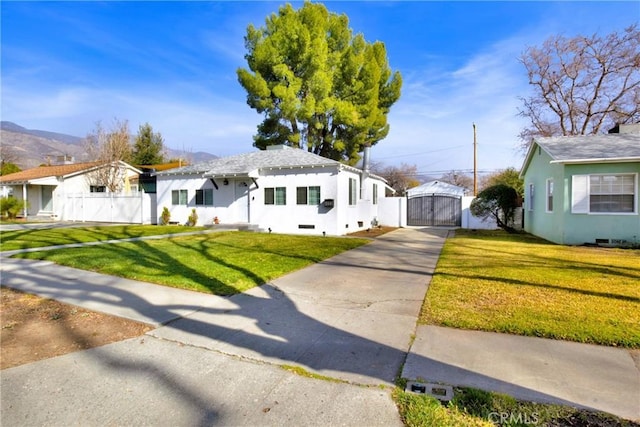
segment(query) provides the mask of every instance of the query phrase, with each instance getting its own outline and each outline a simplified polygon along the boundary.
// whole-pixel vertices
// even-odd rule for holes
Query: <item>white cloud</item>
[[[113,119],[128,120],[132,131],[137,131],[138,125],[148,122],[154,129],[162,134],[168,147],[193,151],[205,151],[218,155],[227,155],[250,150],[259,116],[245,104],[234,99],[211,96],[204,98],[181,98],[166,92],[160,94],[142,91],[128,91],[69,86],[55,89],[39,88],[35,93],[19,87],[7,87],[3,94],[3,120],[10,120],[26,127],[68,133],[78,136],[84,136],[92,131],[99,120],[106,125]]]

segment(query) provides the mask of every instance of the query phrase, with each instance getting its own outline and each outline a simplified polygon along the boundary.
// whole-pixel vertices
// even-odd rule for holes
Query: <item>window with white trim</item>
[[[373,198],[372,202],[374,205],[378,204],[378,185],[374,183],[373,186]]]
[[[534,209],[534,191],[535,187],[533,183],[531,183],[530,185],[529,183],[528,200],[528,209],[529,211],[533,211]]]
[[[265,188],[265,205],[286,205],[286,187],[274,187],[276,188],[270,187],[272,188]]]
[[[546,212],[553,212],[553,196],[554,184],[553,179],[547,179],[546,182]]]
[[[355,178],[349,178],[349,205],[356,205],[357,199],[357,182]]]
[[[195,204],[199,206],[213,206],[213,189],[197,189],[195,195]]]
[[[590,212],[601,212],[630,213],[634,212],[635,190],[635,176],[630,174],[628,175],[591,175],[589,180],[590,182]]]
[[[297,187],[296,192],[296,203],[299,205],[320,205],[320,186],[310,186],[308,187]]]
[[[632,213],[636,212],[637,197],[638,193],[637,186],[637,174],[595,174],[591,175],[574,175],[572,178],[572,213]]]
[[[93,193],[105,193],[106,191],[106,186],[102,185],[91,185],[90,188],[90,192]]]
[[[172,193],[172,205],[187,205],[188,197],[188,193],[186,189],[181,189],[179,190],[172,190],[171,195]]]

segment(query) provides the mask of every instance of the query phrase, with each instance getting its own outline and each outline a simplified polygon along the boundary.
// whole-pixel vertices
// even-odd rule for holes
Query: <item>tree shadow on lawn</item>
[[[214,402],[204,399],[197,391],[181,380],[180,369],[190,369],[180,366],[180,344],[203,348],[221,353],[280,364],[293,364],[315,372],[362,384],[393,384],[405,360],[415,320],[406,324],[406,331],[390,330],[394,336],[402,335],[402,345],[387,343],[349,330],[357,317],[364,317],[367,328],[394,327],[393,318],[364,310],[349,317],[350,308],[343,313],[329,310],[327,317],[336,315],[345,322],[321,321],[299,310],[299,306],[313,310],[310,304],[294,300],[273,285],[265,285],[249,293],[238,294],[228,298],[205,295],[196,296],[200,303],[183,304],[177,303],[158,304],[126,289],[128,284],[121,279],[103,276],[102,284],[84,280],[72,268],[48,268],[29,266],[37,262],[23,263],[23,269],[5,275],[6,285],[58,300],[83,300],[115,307],[122,305],[133,307],[139,313],[154,318],[167,325],[148,334],[174,343],[176,365],[163,366],[150,359],[130,356],[122,358],[107,350],[86,352],[106,374],[112,371],[134,383],[148,377],[161,388],[148,393],[157,393],[159,400],[170,398],[188,407],[201,421],[196,425],[213,425],[221,416],[221,412],[233,407],[231,402]],[[79,403],[64,402],[70,412],[91,409],[99,410],[96,400],[108,405],[110,393],[99,392],[97,396],[87,393],[87,401]],[[494,384],[542,399],[571,404],[560,398],[494,379]],[[80,373],[67,372],[64,376],[65,385],[79,381]],[[48,388],[59,389],[56,406],[66,395],[61,384],[45,384]],[[3,398],[27,399],[27,395],[15,394]],[[130,345],[135,355],[135,346],[141,345],[133,340]],[[428,358],[412,355],[423,362],[429,362]],[[2,417],[12,417],[10,411]],[[10,377],[3,375],[5,382]]]
[[[25,241],[25,243],[18,249],[37,248],[43,248],[71,244],[78,244],[92,242],[98,242],[116,239],[124,239],[142,237],[143,233],[135,230],[141,228],[138,226],[124,226],[120,225],[108,226],[67,226],[63,225],[57,226],[50,226],[39,228],[32,228],[17,230],[7,230],[2,232],[2,245],[0,245],[0,250],[5,250],[7,244],[11,245],[16,241]],[[65,229],[71,229],[76,231],[66,232]],[[39,243],[33,246],[33,242]],[[8,251],[18,250],[16,249],[10,249]],[[26,241],[31,242],[28,246]]]
[[[132,281],[34,261],[15,260],[19,267],[3,271],[3,284],[31,293],[78,305],[103,307],[101,311],[116,312],[123,307],[131,308],[140,317],[165,326],[150,332],[155,337],[191,346],[206,348],[221,353],[280,364],[294,364],[317,373],[361,384],[393,384],[405,361],[417,317],[427,286],[422,286],[414,317],[379,308],[374,304],[359,305],[347,300],[340,304],[329,304],[284,292],[275,285],[269,284],[229,297],[223,297],[178,290],[169,302],[154,302],[154,295],[131,291],[137,284]],[[159,366],[150,361],[133,361],[127,358],[116,358],[102,352],[95,352],[96,361],[107,369],[151,376],[157,378],[163,389],[160,393],[188,402],[201,419],[200,425],[210,425],[218,416],[220,409],[229,403],[205,401],[177,376],[168,374],[169,368],[178,369],[180,362],[179,346],[176,346],[176,367]],[[214,280],[168,255],[142,242],[135,249],[114,245],[110,250],[123,251],[130,256],[146,245],[147,256],[139,261],[156,267],[176,262],[193,277],[204,283]],[[422,251],[409,244],[403,260],[411,265],[420,263],[408,256],[425,256],[431,249],[425,246]],[[398,279],[416,280],[416,269],[409,267],[395,269],[394,274]],[[356,256],[342,263],[344,267],[367,268],[361,257]],[[403,255],[394,254],[398,247],[391,243],[388,256],[400,265]],[[403,286],[396,284],[397,288],[389,288],[390,294],[402,299]],[[547,400],[560,398],[528,390]],[[385,253],[378,243],[374,250]],[[364,288],[365,298],[370,296],[370,291]],[[287,279],[295,281],[298,276],[290,275]],[[209,256],[210,262],[219,262],[215,257]],[[382,283],[378,286],[391,287],[390,283]],[[426,283],[428,276],[419,273]],[[513,383],[504,385],[517,388]]]
[[[577,259],[573,260],[564,260],[551,256],[547,256],[536,254],[529,252],[518,255],[517,259],[514,259],[514,252],[486,247],[482,249],[483,253],[478,256],[478,268],[486,267],[487,262],[496,263],[495,266],[508,266],[513,267],[514,265],[525,266],[541,266],[547,268],[553,268],[586,270],[605,275],[615,275],[640,280],[640,267],[632,267],[583,261]],[[497,254],[498,257],[504,255],[504,261],[497,262],[495,258],[488,261],[488,254]],[[476,250],[478,248],[455,241],[456,246]],[[467,266],[471,269],[475,267]]]
[[[478,275],[464,274],[460,274],[438,273],[439,276],[447,277],[446,276],[456,279],[459,278],[472,279],[480,281],[490,281],[512,285],[532,287],[549,289],[571,293],[577,293],[582,295],[606,298],[635,303],[640,303],[640,298],[626,295],[622,295],[605,292],[592,291],[590,290],[573,288],[557,285],[549,284],[533,283],[523,280],[500,277],[495,277]]]

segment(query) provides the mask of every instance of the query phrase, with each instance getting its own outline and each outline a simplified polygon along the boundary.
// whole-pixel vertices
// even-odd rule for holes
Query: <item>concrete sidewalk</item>
[[[402,372],[403,378],[459,386],[471,387],[504,393],[519,399],[547,403],[555,403],[607,412],[626,419],[640,421],[640,354],[636,351],[556,340],[420,325],[417,330],[416,337]]]
[[[606,411],[630,419],[640,419],[640,373],[629,352],[624,350],[541,339],[423,326],[416,327],[417,317],[448,230],[433,229],[399,229],[366,245],[283,277],[239,295],[220,297],[170,288],[60,266],[47,262],[1,258],[1,284],[53,299],[159,326],[147,336],[1,371],[1,425],[15,425],[291,425],[402,425],[388,388],[402,369],[403,378],[501,391],[523,399],[567,404]],[[283,370],[281,366],[291,366],[344,382],[333,382],[299,376]]]
[[[268,284],[228,298],[206,295],[96,274],[43,262],[2,259],[2,284],[76,305],[162,326],[140,338],[2,371],[2,422],[9,424],[76,424],[130,424],[191,425],[195,424],[274,425],[401,425],[389,388],[381,389],[377,385],[392,385],[404,362],[428,283],[448,230],[400,229],[364,246],[280,278]],[[345,382],[332,382],[307,378],[281,370],[283,364]]]
[[[407,358],[402,375],[406,379],[463,386],[504,393],[519,399],[547,403],[555,403],[607,412],[626,419],[640,421],[640,352],[622,349],[562,341],[485,332],[473,331],[422,325],[417,328],[416,339]]]

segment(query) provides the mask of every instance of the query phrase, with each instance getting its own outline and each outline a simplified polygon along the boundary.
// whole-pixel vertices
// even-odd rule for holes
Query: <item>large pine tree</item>
[[[389,129],[387,117],[391,107],[399,98],[402,82],[400,73],[391,71],[387,58],[385,46],[382,42],[367,43],[361,34],[353,35],[346,16],[329,12],[324,5],[307,2],[297,11],[289,3],[267,18],[265,27],[248,26],[246,40],[248,69],[241,68],[237,71],[239,82],[247,92],[247,104],[265,116],[257,131],[253,145],[262,149],[269,145],[284,144],[302,148],[319,155],[353,164],[357,162],[364,147],[373,145],[387,136]]]

